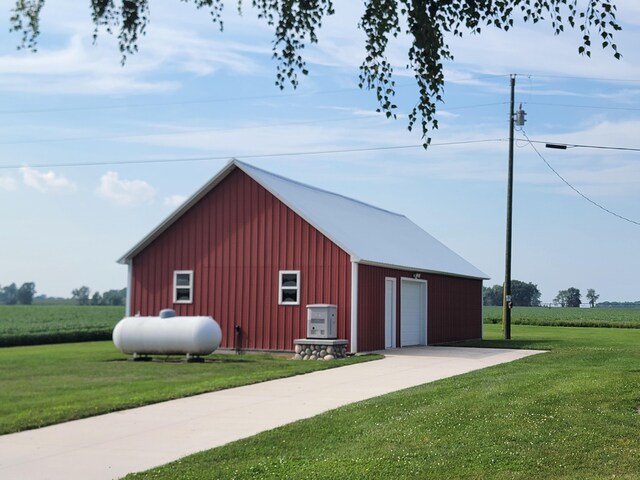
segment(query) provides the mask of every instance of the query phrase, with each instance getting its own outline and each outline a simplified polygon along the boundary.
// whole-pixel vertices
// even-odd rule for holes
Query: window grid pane
[[[193,271],[174,271],[174,284],[173,288],[174,298],[174,303],[193,303]]]
[[[279,304],[290,305],[299,305],[299,271],[280,271],[279,278],[280,291],[279,294]]]

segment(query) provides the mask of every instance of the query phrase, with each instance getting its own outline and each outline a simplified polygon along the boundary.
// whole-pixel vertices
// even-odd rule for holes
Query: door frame
[[[403,347],[402,340],[402,312],[403,308],[402,301],[402,285],[404,282],[411,283],[416,283],[421,285],[424,296],[424,302],[421,307],[424,308],[424,318],[420,325],[420,342],[424,341],[424,343],[420,343],[417,345],[428,345],[428,284],[427,280],[423,280],[416,278],[401,277],[400,282],[400,333],[401,331],[400,347]]]
[[[385,297],[384,316],[385,320],[384,329],[384,341],[385,349],[390,348],[397,348],[397,304],[397,279],[394,277],[385,277]],[[391,317],[388,318],[389,305],[387,305],[388,296],[387,295],[389,286],[391,289],[391,310],[390,308]]]

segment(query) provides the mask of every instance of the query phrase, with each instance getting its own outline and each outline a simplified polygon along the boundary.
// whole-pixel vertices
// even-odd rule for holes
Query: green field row
[[[632,308],[559,308],[537,307],[513,307],[512,312],[512,324],[551,326],[598,327],[619,328],[640,328],[640,309]],[[496,324],[502,322],[502,307],[494,306],[484,306],[484,323]]]
[[[124,315],[124,307],[120,306],[35,305],[18,305],[12,306],[0,305],[0,347],[26,345],[98,340],[105,340],[111,338],[112,331],[116,324]]]

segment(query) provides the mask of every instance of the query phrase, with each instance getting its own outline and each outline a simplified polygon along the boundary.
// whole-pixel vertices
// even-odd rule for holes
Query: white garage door
[[[426,345],[426,282],[422,281],[402,280],[401,287],[401,302],[400,306],[401,326],[401,346]]]

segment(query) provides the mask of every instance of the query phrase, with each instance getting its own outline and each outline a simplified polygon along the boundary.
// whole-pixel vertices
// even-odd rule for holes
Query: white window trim
[[[299,270],[280,270],[279,273],[278,303],[280,305],[300,305],[300,280],[301,278]],[[282,296],[283,290],[296,290],[296,302],[282,302]],[[283,286],[283,276],[286,274],[295,274],[297,278],[296,287]]]
[[[193,294],[194,290],[193,286],[193,270],[175,270],[173,277],[173,303],[184,304],[193,304]],[[177,276],[180,274],[189,274],[189,286],[177,286]],[[189,300],[178,300],[177,296],[178,288],[183,289],[189,289]]]

